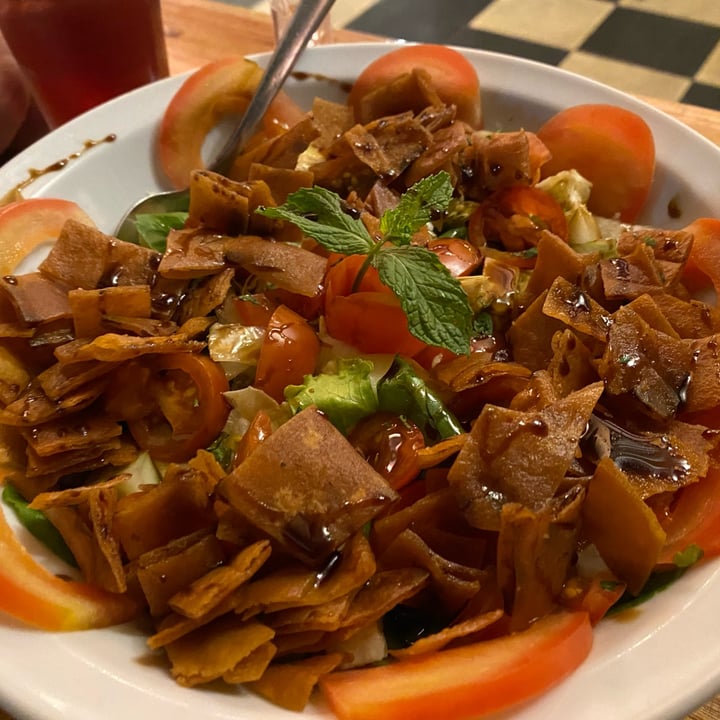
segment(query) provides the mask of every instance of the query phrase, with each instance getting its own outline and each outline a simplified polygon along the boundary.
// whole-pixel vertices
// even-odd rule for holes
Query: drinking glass
[[[0,0],[0,29],[11,51],[24,73],[38,105],[50,128],[56,127],[87,110],[125,92],[168,75],[168,66],[161,14],[160,0]]]

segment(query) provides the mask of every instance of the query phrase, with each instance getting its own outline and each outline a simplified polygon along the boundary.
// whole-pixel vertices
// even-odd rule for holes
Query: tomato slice
[[[94,227],[94,221],[75,203],[64,199],[44,198],[29,198],[0,207],[0,276],[10,275],[15,272],[22,260],[34,250],[50,244],[58,237],[66,220],[73,219]]]
[[[135,379],[136,392],[130,391],[132,379],[122,384],[119,393],[125,396],[118,401],[117,394],[110,403],[110,412],[126,419],[131,434],[140,448],[149,452],[153,459],[166,462],[185,462],[200,449],[209,446],[223,428],[230,409],[223,395],[230,387],[221,367],[207,356],[190,353],[173,353],[153,357],[137,366],[140,372]],[[140,386],[137,381],[144,376],[147,381]]]
[[[255,91],[263,71],[255,62],[242,58],[233,57],[222,59],[206,64],[190,76],[175,94],[168,105],[162,119],[158,137],[158,150],[160,165],[174,187],[183,188],[188,186],[191,171],[205,166],[202,157],[202,148],[208,133],[227,115],[241,113],[246,107]],[[264,119],[264,128],[268,135],[275,135],[278,128],[287,128],[299,120],[304,114],[287,94],[281,91],[271,105]]]
[[[391,486],[397,490],[405,486],[417,477],[421,470],[417,451],[425,446],[423,433],[415,423],[390,413],[381,412],[364,418],[354,427],[349,436],[349,442],[354,446],[373,468],[386,478]]]
[[[683,229],[693,234],[693,242],[690,254],[682,273],[682,281],[691,292],[701,293],[713,287],[716,293],[720,298],[720,219],[710,218],[698,218]]]
[[[469,275],[480,266],[482,259],[476,247],[461,238],[438,238],[430,241],[427,246],[429,250],[435,253],[443,265],[448,269],[452,276],[457,277]]]
[[[349,97],[349,103],[353,107],[357,118],[361,118],[360,106],[363,99],[368,93],[380,85],[391,81],[417,68],[422,68],[429,73],[436,91],[444,103],[457,105],[457,117],[475,128],[482,127],[482,114],[479,81],[474,67],[462,54],[451,48],[433,44],[420,44],[404,46],[383,55],[368,65],[361,73],[354,83]]]
[[[131,597],[107,592],[86,583],[63,579],[53,574],[35,560],[20,542],[0,510],[0,554],[2,558],[0,565],[0,610],[29,625],[49,631],[69,631],[105,627],[126,622],[140,614],[140,607]]]
[[[280,305],[271,315],[259,354],[254,385],[279,402],[284,401],[284,390],[286,386],[302,383],[305,375],[314,373],[320,349],[320,342],[314,330],[303,317],[286,306]]]
[[[415,720],[457,720],[482,717],[511,707],[540,695],[572,673],[586,658],[592,646],[592,630],[587,614],[583,612],[560,612],[539,620],[527,630],[499,638],[442,651],[378,667],[334,673],[323,677],[320,686],[332,709],[341,720],[404,720],[409,717]]]
[[[472,244],[482,246],[489,242],[500,243],[507,250],[517,252],[537,245],[544,230],[548,230],[564,240],[568,238],[568,226],[562,207],[552,196],[540,189],[530,186],[519,185],[504,188],[494,193],[475,210],[469,220],[468,230]]]
[[[634,222],[638,217],[649,194],[655,170],[655,147],[651,129],[639,115],[624,108],[603,104],[582,104],[562,110],[547,121],[537,132],[538,137],[548,148],[552,156],[543,168],[543,176],[547,177],[562,170],[575,169],[593,184],[588,206],[592,212],[604,217],[616,217],[625,222]]]
[[[331,336],[366,353],[396,353],[412,357],[427,345],[410,333],[407,318],[392,290],[381,282],[377,270],[369,267],[358,282],[358,277],[366,257],[362,255],[350,255],[338,261],[333,257],[329,258],[325,284],[325,317],[327,329]]]
[[[672,507],[667,521],[661,522],[666,533],[666,539],[659,562],[664,563],[672,563],[675,555],[693,545],[701,548],[705,557],[714,557],[720,555],[720,469],[711,468],[706,477],[697,482],[687,486],[678,491],[677,498]]]

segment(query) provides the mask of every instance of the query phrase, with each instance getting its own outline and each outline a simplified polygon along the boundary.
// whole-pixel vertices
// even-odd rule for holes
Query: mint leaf
[[[412,186],[402,195],[396,208],[386,211],[381,218],[380,229],[386,240],[398,244],[409,244],[411,236],[431,220],[433,213],[446,211],[452,198],[453,189],[449,174],[444,171],[434,175],[423,178]]]
[[[472,328],[473,314],[466,295],[459,283],[450,274],[433,252],[418,246],[385,247],[374,256],[372,264],[378,271],[381,280],[393,290],[400,300],[401,306],[407,317],[410,332],[416,337],[430,345],[444,347],[457,354],[468,354]]]
[[[138,238],[138,244],[162,253],[166,248],[167,236],[172,229],[182,229],[188,217],[188,212],[179,211],[166,213],[143,213],[137,215],[135,221]]]
[[[338,195],[318,186],[311,188],[303,188],[289,195],[285,204],[277,207],[265,207],[256,209],[258,213],[269,218],[288,221],[294,224],[306,235],[314,239],[329,251],[348,255],[369,253],[376,245],[361,220],[352,217],[344,211]]]

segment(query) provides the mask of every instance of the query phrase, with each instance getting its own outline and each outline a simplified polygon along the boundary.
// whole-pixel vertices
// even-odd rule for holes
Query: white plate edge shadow
[[[720,689],[720,641],[720,615],[714,608],[720,601],[720,563],[713,561],[691,571],[671,588],[643,606],[627,620],[609,620],[598,628],[592,655],[572,677],[536,701],[504,715],[515,720],[536,720],[557,714],[589,720],[612,717],[618,720],[673,720],[694,709]],[[106,720],[128,717],[183,720],[197,717],[200,707],[206,718],[274,718],[299,717],[250,697],[237,706],[235,694],[179,688],[160,667],[142,667],[143,639],[139,633],[113,630],[71,635],[47,635],[6,623],[0,624],[0,679],[0,705],[28,720],[92,720],[101,707]],[[543,64],[460,47],[478,68],[489,105],[497,106],[502,117],[490,118],[489,127],[515,128],[526,121],[528,105],[536,112],[582,102],[602,101],[622,105],[642,114],[653,128],[660,158],[657,184],[649,201],[654,209],[645,220],[676,228],[702,214],[720,216],[720,149],[697,133],[640,100],[592,81]],[[85,142],[117,133],[117,142],[99,144],[56,173],[48,173],[27,188],[26,196],[64,197],[77,201],[109,233],[124,211],[140,197],[161,187],[153,166],[151,118],[157,119],[183,75],[134,91],[76,119],[42,139],[0,168],[0,196],[26,179],[29,168],[44,168],[82,149]],[[301,57],[298,69],[343,81],[389,47],[387,43],[320,46]],[[666,213],[669,200],[679,198],[684,217],[672,221]],[[292,83],[288,86],[303,95],[311,94],[316,82]],[[499,96],[512,87],[522,96],[508,102]],[[327,717],[327,710],[307,711],[303,717]],[[130,187],[121,181],[130,169],[134,181]],[[98,177],[104,178],[103,198],[98,198]],[[140,143],[135,153],[127,153],[127,144]],[[147,162],[139,171],[134,164],[139,156]]]

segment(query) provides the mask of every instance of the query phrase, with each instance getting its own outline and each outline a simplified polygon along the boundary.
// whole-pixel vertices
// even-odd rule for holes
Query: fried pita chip
[[[235,670],[251,653],[272,640],[274,633],[270,628],[258,622],[246,622],[233,615],[222,618],[203,628],[202,632],[191,633],[165,646],[165,650],[171,663],[171,674],[179,684],[189,688],[221,678],[227,673],[230,677]]]

